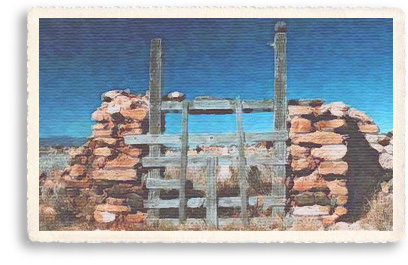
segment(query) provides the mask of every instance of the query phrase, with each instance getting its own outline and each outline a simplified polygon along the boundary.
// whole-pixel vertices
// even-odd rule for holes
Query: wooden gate
[[[278,177],[282,180],[272,186],[272,193],[264,198],[264,205],[272,207],[275,212],[284,213],[286,196],[284,183],[286,158],[286,141],[288,137],[286,125],[287,109],[286,86],[286,23],[278,22],[275,26],[275,35],[274,42],[271,46],[275,48],[275,99],[258,101],[201,98],[193,101],[182,100],[182,102],[162,100],[163,86],[163,48],[161,39],[153,39],[151,43],[150,64],[150,96],[149,133],[145,135],[133,135],[125,136],[125,144],[149,145],[149,156],[142,159],[142,166],[148,169],[148,176],[146,182],[146,186],[149,190],[148,200],[145,205],[148,209],[148,218],[151,223],[159,220],[159,209],[168,208],[179,208],[179,223],[186,222],[186,208],[206,207],[206,220],[208,225],[214,228],[235,220],[230,220],[218,218],[217,209],[223,207],[241,207],[240,219],[245,228],[249,225],[247,206],[257,205],[257,196],[247,198],[246,191],[247,166],[263,164],[273,166]],[[235,113],[236,117],[237,133],[192,135],[188,133],[188,115],[213,114],[228,114]],[[240,197],[225,197],[217,198],[216,191],[216,166],[221,165],[230,165],[237,164],[239,180]],[[207,166],[207,189],[205,198],[191,198],[187,201],[185,191],[187,166]],[[242,124],[242,112],[275,112],[274,132],[245,133]],[[212,145],[238,145],[238,156],[188,156],[189,145]],[[164,128],[161,121],[165,113],[182,113],[182,135],[169,135],[163,134]],[[273,141],[274,157],[269,157],[258,155],[245,155],[245,144]],[[161,168],[166,167],[181,167],[181,174],[180,179],[163,179],[161,175]],[[162,145],[176,145],[181,146],[180,156],[162,156]],[[160,199],[160,189],[179,189],[179,199],[165,200]]]

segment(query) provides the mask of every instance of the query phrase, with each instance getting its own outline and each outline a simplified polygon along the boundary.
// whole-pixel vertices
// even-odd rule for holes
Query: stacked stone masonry
[[[300,217],[315,217],[321,219],[324,225],[328,226],[339,220],[340,217],[348,214],[347,206],[349,191],[347,185],[347,174],[350,167],[344,158],[349,150],[348,145],[349,133],[354,128],[347,128],[351,121],[357,124],[359,133],[363,134],[372,147],[380,153],[379,162],[384,170],[392,170],[392,134],[384,135],[379,134],[379,129],[372,119],[363,113],[347,106],[341,102],[326,104],[319,100],[310,101],[290,101],[289,110],[290,132],[290,145],[288,149],[291,172],[287,182],[289,200],[293,215]]]

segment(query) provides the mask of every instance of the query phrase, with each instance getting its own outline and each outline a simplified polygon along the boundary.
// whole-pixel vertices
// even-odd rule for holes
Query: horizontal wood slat
[[[226,113],[230,113],[235,110],[235,101],[227,99],[206,99],[204,100],[195,100],[189,103],[189,114],[202,114],[200,111],[206,112],[217,111],[217,113],[222,114],[222,110],[226,111]],[[258,100],[256,101],[242,101],[242,107],[244,111],[259,112],[259,111],[270,112],[274,110],[274,100]],[[163,101],[160,109],[164,112],[181,112],[183,108],[183,102],[171,101]]]
[[[162,200],[148,201],[144,201],[144,207],[147,208],[157,209],[172,208],[179,208],[179,199],[172,199],[170,200]],[[223,208],[232,207],[241,207],[241,197],[219,197],[217,206]],[[263,196],[263,207],[278,206],[283,206],[285,203],[285,199],[281,198],[277,198],[272,196]],[[190,198],[187,202],[187,207],[192,208],[206,207],[205,198]],[[258,197],[254,196],[248,198],[248,206],[256,206],[258,203]]]
[[[142,165],[147,168],[152,167],[180,167],[181,157],[179,156],[165,156],[163,157],[158,157],[154,158],[150,157],[146,157],[142,158]],[[273,157],[267,157],[259,155],[251,155],[246,158],[246,164],[251,166],[254,165],[260,165],[260,164],[272,166],[281,165],[285,165],[286,161],[280,161]],[[203,155],[199,155],[195,156],[188,156],[188,167],[199,167],[206,166],[206,161],[209,156]],[[218,156],[218,165],[237,165],[238,161],[236,156]]]
[[[151,145],[155,144],[172,145],[181,145],[181,135],[155,135],[148,134],[144,135],[130,135],[124,136],[125,142],[127,144],[144,144]],[[206,145],[229,144],[234,144],[238,143],[238,138],[237,134],[233,133],[229,133],[225,134],[206,134],[188,135],[188,141],[190,145],[195,145],[199,144]],[[285,131],[276,131],[278,132],[258,133],[245,133],[244,137],[247,144],[252,143],[265,141],[269,141],[273,142],[278,141],[286,141],[288,138],[288,133]]]

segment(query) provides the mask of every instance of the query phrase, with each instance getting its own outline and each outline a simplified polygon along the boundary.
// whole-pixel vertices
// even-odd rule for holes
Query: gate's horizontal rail
[[[218,227],[223,227],[228,226],[234,224],[238,225],[242,225],[242,219],[240,218],[218,218]],[[273,218],[269,217],[254,217],[250,218],[254,223],[265,224],[272,224],[273,220]],[[197,225],[198,224],[203,226],[207,223],[205,219],[193,218],[187,218],[186,223],[187,224],[193,225]],[[164,218],[159,220],[160,223],[170,224],[176,226],[180,224],[179,219],[173,218]]]
[[[145,135],[132,135],[124,136],[125,142],[127,144],[145,144],[150,145],[154,144],[173,145],[181,145],[181,135],[157,135],[147,134]],[[225,134],[206,134],[188,135],[188,143],[195,145],[199,144],[206,145],[229,144],[237,144],[239,140],[237,134],[233,133],[229,133]],[[285,131],[279,131],[275,132],[255,133],[245,133],[244,137],[246,143],[253,143],[265,141],[269,141],[273,142],[278,141],[286,141],[288,137],[288,133]]]
[[[213,112],[219,114],[226,114],[235,111],[235,107],[236,100],[222,99],[215,99],[211,100],[210,99],[206,100],[195,100],[189,103],[189,114],[204,114]],[[274,100],[258,100],[256,101],[242,101],[242,107],[244,112],[272,112],[274,108]],[[174,101],[163,101],[160,109],[164,112],[181,112],[183,108],[183,103]]]
[[[172,199],[168,200],[161,200],[147,201],[149,200],[144,201],[144,207],[153,209],[178,208],[179,206],[179,199]],[[241,207],[241,197],[219,197],[218,200],[218,207],[228,208],[229,207]],[[281,206],[285,205],[285,199],[272,196],[263,196],[262,200],[263,200],[262,204],[264,207],[277,206]],[[195,208],[206,207],[206,198],[190,198],[187,202],[187,207],[191,208]],[[257,206],[259,198],[257,196],[253,196],[248,198],[248,206]]]
[[[180,167],[181,161],[181,157],[174,155],[175,156],[153,157],[146,157],[142,158],[142,166],[147,168],[152,167]],[[245,158],[246,160],[246,165],[251,165],[249,166],[258,165],[281,166],[286,164],[286,162],[281,160],[277,160],[276,158],[259,155],[249,155]],[[207,160],[208,156],[202,156],[199,155],[195,156],[188,156],[188,167],[201,167],[207,165]],[[238,161],[236,156],[218,156],[218,165],[237,165]]]

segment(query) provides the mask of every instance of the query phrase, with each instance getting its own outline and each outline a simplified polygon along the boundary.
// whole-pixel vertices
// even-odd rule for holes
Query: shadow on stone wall
[[[346,215],[342,216],[341,220],[351,222],[357,221],[364,213],[367,208],[368,203],[382,180],[385,173],[379,162],[379,153],[370,146],[363,133],[360,132],[356,121],[351,118],[346,118],[348,129],[349,138],[348,141],[348,150],[344,159],[348,164],[348,172],[346,176],[348,193],[348,201],[345,207],[349,210]]]

